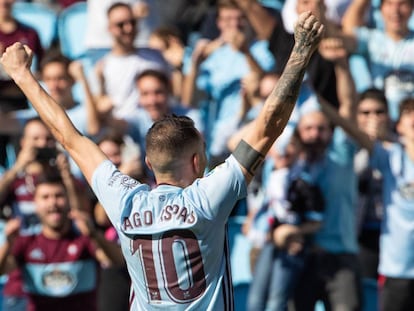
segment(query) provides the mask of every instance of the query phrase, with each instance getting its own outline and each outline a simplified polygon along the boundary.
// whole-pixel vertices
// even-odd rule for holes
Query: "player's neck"
[[[174,186],[177,187],[184,188],[190,185],[191,183],[186,182],[188,181],[179,180],[181,181],[169,180],[171,181],[164,180],[160,180],[162,181],[157,182],[157,186],[166,185]]]
[[[187,177],[185,177],[179,178],[168,175],[160,175],[162,176],[157,176],[156,181],[157,179],[157,186],[162,185],[169,185],[177,187],[184,188],[190,185],[194,180]]]

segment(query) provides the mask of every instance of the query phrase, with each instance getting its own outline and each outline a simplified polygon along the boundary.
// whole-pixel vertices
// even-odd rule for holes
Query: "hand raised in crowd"
[[[242,101],[242,105],[240,111],[240,115],[241,119],[244,119],[250,109],[260,102],[260,97],[259,99],[258,93],[260,82],[260,76],[257,72],[251,71],[241,81],[242,87],[241,92],[243,100]]]
[[[255,96],[258,94],[260,83],[260,76],[257,72],[251,71],[246,76],[245,75],[241,81],[242,90],[243,94],[247,94],[250,96]]]
[[[72,61],[69,65],[69,69],[68,67],[69,73],[75,81],[80,81],[84,79],[85,79],[85,74],[84,70],[83,65],[80,61]]]
[[[247,37],[244,32],[237,29],[232,29],[227,31],[222,34],[221,39],[223,42],[229,44],[234,49],[242,52],[246,52],[248,49],[248,41]]]
[[[168,39],[168,44],[167,48],[162,51],[164,57],[167,61],[169,63],[175,67],[175,68],[179,68],[182,66],[184,51],[185,48],[183,43],[177,38],[173,36],[169,35],[167,41]]]
[[[216,40],[211,41],[207,39],[200,39],[196,44],[192,54],[192,60],[195,65],[200,65],[212,52],[223,44],[220,40],[216,39]]]
[[[13,243],[14,239],[18,236],[21,225],[21,219],[17,218],[13,218],[9,220],[8,220],[4,228],[4,234],[8,242],[11,244]]]
[[[134,17],[138,19],[147,17],[150,12],[149,11],[149,7],[147,3],[145,2],[137,2],[133,7],[133,11]]]
[[[344,46],[343,41],[341,38],[336,38],[332,37],[330,38],[324,38],[321,42],[318,49],[319,52],[322,57],[332,62],[338,62],[343,61],[348,57],[348,53]]]
[[[36,160],[37,154],[37,150],[34,146],[30,144],[25,144],[27,145],[22,146],[22,148],[18,154],[14,165],[18,171],[23,171],[27,166],[28,165]]]
[[[67,156],[63,153],[58,153],[56,157],[56,165],[59,171],[63,178],[71,175],[71,173],[70,164]]]
[[[98,112],[101,116],[106,116],[111,113],[112,110],[114,106],[113,102],[109,96],[105,93],[105,89],[104,84],[105,84],[103,70],[103,65],[104,67],[103,61],[98,61],[95,67],[95,72],[99,85],[100,90],[100,94],[97,99],[96,104],[96,108]]]

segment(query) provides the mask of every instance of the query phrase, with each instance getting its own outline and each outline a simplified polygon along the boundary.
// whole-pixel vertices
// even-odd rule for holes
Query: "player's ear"
[[[152,165],[151,165],[150,161],[146,155],[145,160],[145,162],[147,166],[148,166],[151,171],[153,171]]]
[[[200,159],[200,154],[196,153],[194,153],[192,157],[193,167],[193,169],[197,176],[202,176],[203,172],[204,172],[204,168],[202,168],[201,157]]]

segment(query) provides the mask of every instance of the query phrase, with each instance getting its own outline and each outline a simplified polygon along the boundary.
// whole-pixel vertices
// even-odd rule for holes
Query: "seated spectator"
[[[108,28],[113,40],[111,51],[102,58],[96,66],[97,78],[99,86],[98,94],[101,101],[106,102],[106,110],[111,112],[115,117],[120,118],[128,116],[136,107],[138,101],[139,95],[135,86],[135,77],[144,70],[151,69],[162,71],[169,74],[170,69],[168,64],[158,50],[147,48],[136,48],[134,44],[134,39],[137,34],[136,21],[134,17],[132,8],[128,5],[123,3],[116,3],[108,8]]]
[[[87,0],[87,16],[85,34],[85,45],[87,49],[87,56],[92,59],[92,62],[95,63],[105,54],[110,51],[112,45],[112,41],[108,23],[107,12],[110,7],[116,3],[124,3],[131,6],[134,18],[136,20],[137,34],[134,40],[134,44],[136,47],[147,46],[148,40],[151,33],[159,24],[159,16],[154,0]]]
[[[413,162],[414,138],[414,99],[408,97],[400,105],[400,114],[396,126],[396,130],[399,136],[399,140],[393,143],[376,140],[354,126],[353,122],[346,122],[341,119],[338,121],[358,143],[370,152],[370,167],[380,171],[383,178],[382,187],[382,194],[383,214],[381,226],[379,265],[378,271],[381,277],[380,288],[380,301],[382,310],[410,310],[414,304],[411,290],[414,280],[412,254],[408,251],[413,241],[414,228],[411,221],[412,217],[412,209],[414,205],[413,192],[413,177],[414,167]],[[334,112],[330,112],[332,118],[336,118]]]
[[[34,29],[20,23],[13,16],[12,11],[14,0],[0,1],[0,55],[4,52],[7,47],[18,41],[23,42],[29,46],[34,51],[35,57],[35,63],[37,63],[41,60],[43,52],[39,36]],[[17,86],[5,72],[0,64],[0,112],[7,112],[28,107],[26,98]],[[0,165],[5,166],[10,165],[6,149],[7,144],[16,145],[15,136],[5,135],[0,135]],[[35,64],[33,69],[37,70],[37,65]]]
[[[156,29],[151,33],[148,44],[149,47],[160,50],[164,57],[172,68],[173,68],[172,75],[173,94],[177,99],[181,99],[182,86],[183,80],[183,76],[182,69],[184,60],[186,56],[190,53],[190,49],[185,46],[182,41],[179,32],[173,28],[160,28],[162,27]]]
[[[362,276],[367,278],[376,279],[378,275],[379,249],[380,228],[383,215],[382,193],[382,175],[379,170],[371,168],[369,164],[369,155],[366,149],[362,149],[356,154],[355,163],[355,169],[358,176],[358,227],[359,257],[361,265]],[[356,110],[356,121],[359,129],[365,133],[372,139],[381,141],[385,144],[390,144],[396,141],[397,137],[392,130],[390,117],[388,113],[387,101],[383,92],[377,89],[368,89],[359,95]]]
[[[98,134],[100,126],[96,109],[95,99],[92,94],[81,62],[77,61],[72,62],[57,51],[51,50],[44,57],[40,65],[40,78],[49,94],[57,102],[66,110],[72,122],[79,131],[84,135],[93,136]],[[0,113],[0,133],[5,133],[11,135],[18,135],[22,129],[27,120],[37,116],[36,112],[31,106],[30,108],[6,114]],[[84,102],[78,102],[74,97],[73,92],[75,83],[79,83],[82,89]],[[81,175],[75,163],[71,159],[71,168],[73,172],[77,177],[81,178]]]
[[[6,242],[1,248],[0,255],[0,273],[7,273],[17,267],[24,270],[24,287],[28,294],[30,302],[30,310],[96,310],[96,291],[98,279],[97,261],[109,261],[114,264],[123,265],[123,261],[119,246],[108,242],[95,229],[87,212],[76,209],[71,210],[67,193],[63,182],[60,178],[45,176],[36,181],[34,192],[34,200],[36,211],[41,223],[41,233],[25,236],[19,235],[21,221],[16,218],[8,221],[5,228]]]
[[[42,57],[43,52],[39,36],[35,30],[17,21],[13,16],[12,11],[14,0],[4,1],[0,4],[0,55],[4,52],[7,47],[18,41],[27,44],[34,52],[37,64],[37,66]],[[9,76],[4,71],[0,65],[0,91],[2,95],[0,99],[0,111],[6,111],[13,110],[24,107],[27,107],[27,103],[26,98]],[[36,65],[34,69],[38,69]]]
[[[99,130],[98,116],[95,110],[96,108],[95,99],[91,92],[88,81],[85,74],[82,63],[78,61],[71,61],[55,50],[51,50],[45,56],[40,65],[40,78],[44,85],[49,95],[66,110],[72,122],[81,133],[90,136],[97,135]],[[14,114],[15,118],[23,125],[27,119],[37,115],[36,111],[32,108],[28,110],[19,111]],[[73,93],[75,83],[79,83],[82,89],[84,102],[79,102],[74,97]],[[9,127],[11,124],[11,120],[9,120]]]
[[[3,174],[0,180],[0,203],[2,207],[2,213],[5,218],[16,217],[20,219],[20,234],[25,235],[32,234],[40,231],[40,222],[35,212],[34,197],[34,186],[39,176],[49,172],[54,171],[58,168],[61,175],[70,192],[71,204],[75,204],[78,209],[90,210],[88,198],[81,194],[85,192],[80,191],[79,184],[70,172],[68,162],[64,154],[59,154],[56,148],[56,143],[50,132],[39,118],[34,119],[28,120],[23,130],[23,135],[20,141],[21,149],[13,166]],[[15,270],[9,274],[4,290],[3,310],[12,310],[27,303],[25,294],[22,287],[22,277],[19,270]]]
[[[350,0],[328,0],[320,2],[326,7],[326,11],[325,15],[327,19],[339,27],[341,27],[342,23],[342,18],[347,8],[352,1]],[[293,29],[294,25],[297,20],[298,16],[297,11],[297,5],[300,4],[298,0],[286,0],[283,5],[282,11],[281,11],[284,23],[285,28],[289,33],[293,33]],[[301,2],[306,3],[305,0]]]
[[[399,104],[403,98],[414,95],[414,56],[414,33],[409,29],[408,24],[409,19],[413,11],[414,5],[413,0],[385,0],[381,1],[380,9],[384,24],[384,29],[369,28],[365,26],[365,22],[364,17],[370,7],[371,1],[367,0],[356,0],[351,3],[347,10],[343,19],[343,29],[346,35],[345,42],[346,48],[352,53],[356,53],[363,56],[367,63],[371,77],[372,86],[385,91],[391,118],[395,123],[398,119]]]
[[[52,50],[46,54],[40,65],[40,78],[49,95],[61,105],[67,112],[77,129],[82,133],[89,136],[98,135],[99,127],[98,113],[94,110],[96,109],[95,99],[92,95],[87,78],[86,77],[81,62],[77,61],[72,62],[58,52]],[[21,129],[27,120],[37,116],[36,111],[31,107],[28,109],[19,110],[15,112],[6,114],[0,114],[0,133],[6,133],[17,134],[21,132]],[[84,102],[80,103],[74,98],[73,93],[75,83],[80,83],[84,95]]]

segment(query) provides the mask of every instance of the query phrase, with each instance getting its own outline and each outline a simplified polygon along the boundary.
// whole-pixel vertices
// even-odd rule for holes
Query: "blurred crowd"
[[[249,190],[248,198],[234,207],[233,215],[246,217],[242,231],[251,244],[250,260],[252,277],[245,310],[314,310],[316,302],[323,301],[326,310],[363,310],[363,280],[376,280],[380,310],[414,310],[414,140],[414,0],[138,0],[36,1],[0,0],[0,54],[17,40],[27,45],[34,51],[33,72],[53,99],[62,106],[79,132],[93,139],[120,171],[155,188],[156,182],[145,160],[145,136],[152,123],[168,114],[190,116],[205,138],[210,170],[221,163],[234,149],[243,133],[255,126],[252,122],[282,73],[294,42],[293,28],[299,14],[311,10],[325,26],[324,38],[309,64],[295,109],[284,131],[274,145]],[[58,144],[19,89],[0,67],[0,209],[2,238],[12,241],[13,262],[0,250],[0,271],[3,275],[2,310],[128,310],[129,277],[121,257],[115,230],[75,164]],[[26,4],[55,13],[57,23],[50,40],[44,40],[44,31],[17,17]],[[63,19],[80,10],[84,16],[85,28],[70,26],[62,32]],[[62,228],[58,236],[47,236],[47,228]],[[46,255],[48,264],[41,261]]]

